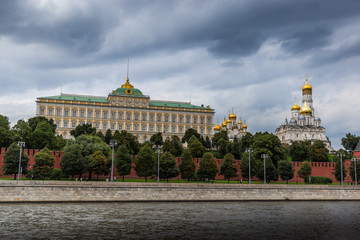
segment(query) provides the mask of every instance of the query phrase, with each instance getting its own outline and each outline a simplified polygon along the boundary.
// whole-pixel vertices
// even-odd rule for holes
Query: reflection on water
[[[0,204],[0,239],[241,239],[358,239],[360,235],[360,202],[228,202],[204,203],[183,202],[179,203],[90,203],[30,204]]]

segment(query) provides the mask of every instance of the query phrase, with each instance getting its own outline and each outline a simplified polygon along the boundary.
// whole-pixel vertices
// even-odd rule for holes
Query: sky
[[[302,97],[301,89],[305,82],[305,74],[308,74],[309,83],[313,88],[313,105],[335,150],[341,148],[341,139],[347,133],[359,135],[360,104],[360,0],[281,0],[180,0],[129,0],[125,1],[117,0],[0,0],[0,114],[8,116],[13,126],[19,119],[26,119],[35,116],[36,98],[64,93],[105,96],[125,82],[127,74],[127,62],[129,57],[129,82],[153,100],[191,101],[195,105],[209,105],[216,111],[214,124],[222,122],[232,111],[246,123],[250,132],[267,131],[273,133],[286,117],[290,118],[290,110],[297,97],[299,105]]]

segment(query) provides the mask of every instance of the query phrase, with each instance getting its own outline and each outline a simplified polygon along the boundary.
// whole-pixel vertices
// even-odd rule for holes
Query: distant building
[[[326,148],[330,151],[332,150],[331,143],[325,134],[325,128],[321,124],[321,119],[317,116],[315,116],[315,110],[313,106],[312,93],[312,86],[308,84],[308,80],[306,77],[306,84],[302,88],[302,108],[297,104],[295,99],[295,105],[291,109],[291,118],[289,123],[286,117],[283,124],[276,129],[275,133],[279,138],[284,145],[291,145],[295,141],[309,141],[314,142],[315,140],[319,140],[323,142]]]
[[[61,94],[57,96],[43,97],[36,98],[36,115],[45,117],[49,119],[53,119],[57,126],[56,133],[68,139],[71,138],[70,131],[79,125],[89,123],[98,130],[104,132],[109,128],[113,133],[117,130],[125,130],[136,136],[140,142],[144,142],[150,139],[152,135],[158,132],[163,133],[164,139],[176,135],[182,137],[187,129],[192,128],[205,137],[212,137],[214,132],[213,129],[213,119],[215,111],[208,106],[207,107],[194,105],[189,102],[165,101],[151,100],[149,96],[145,95],[138,89],[133,87],[127,78],[126,83],[112,92],[106,97],[69,94]]]
[[[247,126],[244,122],[243,124],[240,118],[238,122],[237,121],[237,117],[233,112],[229,115],[227,121],[225,118],[221,125],[218,124],[218,123],[214,126],[214,130],[215,132],[226,131],[228,135],[230,141],[233,141],[235,138],[240,139],[247,133]]]

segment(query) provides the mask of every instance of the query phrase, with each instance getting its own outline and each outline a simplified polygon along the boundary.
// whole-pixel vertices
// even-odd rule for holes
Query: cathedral
[[[235,138],[240,139],[247,133],[247,126],[244,122],[243,124],[240,118],[238,122],[237,123],[237,116],[236,116],[233,111],[228,117],[227,121],[225,118],[221,125],[220,125],[217,123],[214,127],[215,134],[216,133],[222,131],[226,131],[228,135],[230,141],[234,141]]]
[[[331,143],[325,134],[325,128],[321,124],[321,119],[317,116],[315,116],[315,110],[313,106],[312,93],[312,86],[309,84],[306,76],[306,82],[302,89],[302,108],[297,104],[295,99],[295,105],[291,109],[291,116],[290,123],[287,118],[286,118],[283,124],[277,128],[275,132],[276,136],[280,139],[281,143],[285,145],[291,145],[292,142],[297,141],[309,141],[313,142],[319,140],[323,142],[326,148],[330,151],[332,150]]]

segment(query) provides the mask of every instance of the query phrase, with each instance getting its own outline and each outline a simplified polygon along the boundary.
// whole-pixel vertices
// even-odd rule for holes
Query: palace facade
[[[128,77],[126,83],[112,92],[106,97],[69,94],[61,94],[57,96],[41,97],[37,98],[36,103],[36,116],[43,116],[49,119],[53,119],[57,126],[56,133],[67,139],[71,138],[70,131],[76,128],[77,125],[89,123],[98,130],[101,130],[104,134],[109,128],[112,132],[125,130],[137,137],[140,142],[148,141],[154,133],[161,132],[165,139],[174,135],[183,137],[187,129],[193,128],[204,137],[212,137],[214,133],[213,128],[213,119],[215,110],[203,105],[199,106],[186,102],[152,100],[146,95],[129,83]]]
[[[319,140],[323,142],[326,148],[330,151],[332,150],[331,143],[327,137],[326,138],[325,129],[321,124],[321,119],[317,116],[315,116],[315,110],[313,106],[312,91],[312,86],[308,84],[308,80],[306,76],[306,82],[302,89],[302,108],[297,104],[295,99],[295,105],[291,109],[291,118],[290,123],[286,118],[283,124],[278,127],[275,132],[276,136],[278,136],[282,144],[287,145],[291,145],[295,141],[309,141],[314,142],[315,140]]]

